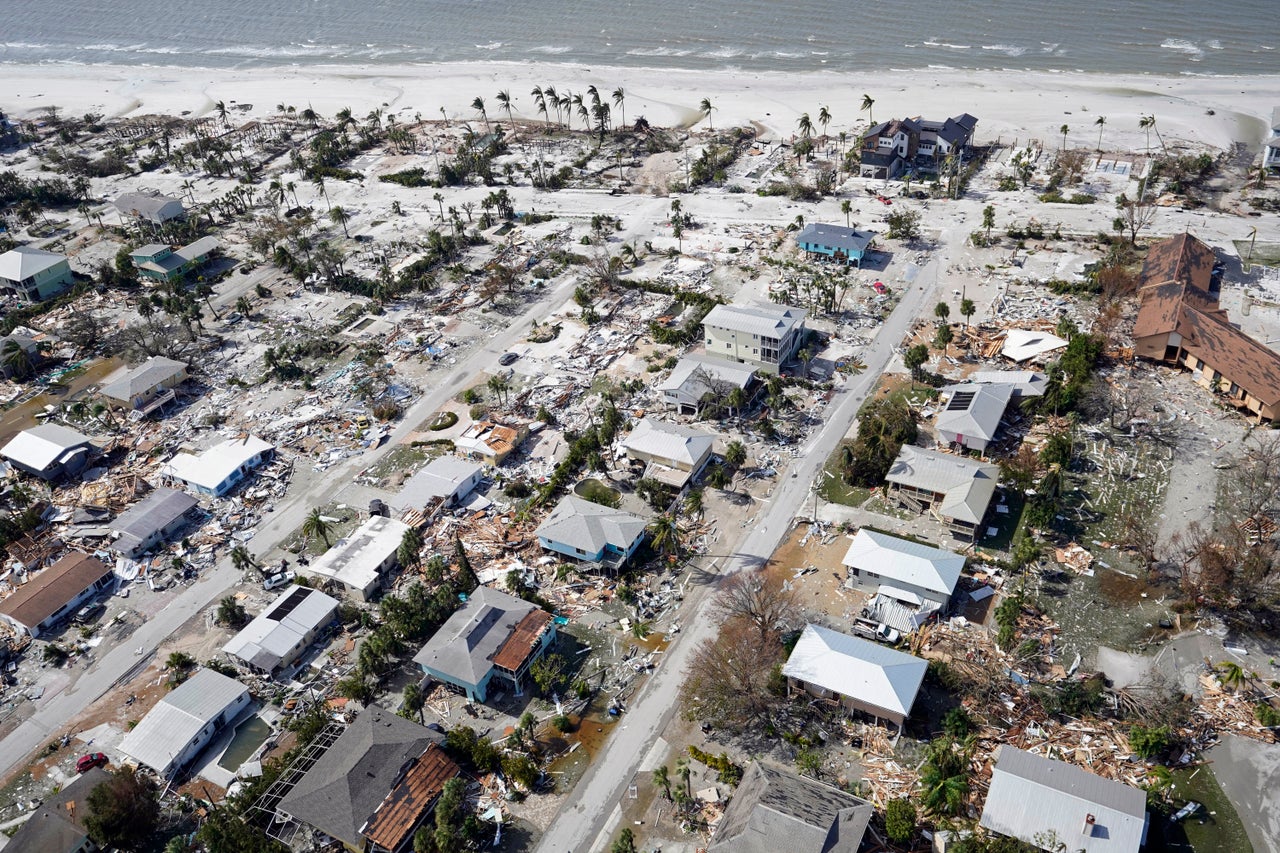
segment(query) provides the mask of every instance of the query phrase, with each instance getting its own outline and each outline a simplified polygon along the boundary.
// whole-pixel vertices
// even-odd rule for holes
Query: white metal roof
[[[909,715],[927,668],[926,660],[813,624],[808,624],[783,669],[783,674],[904,716]]]
[[[459,488],[483,470],[481,465],[452,456],[443,456],[433,460],[422,469],[406,480],[393,502],[397,508],[422,507],[431,499],[437,497],[448,498],[456,496],[460,498],[466,493],[459,493]]]
[[[937,416],[936,425],[938,429],[958,436],[978,438],[985,442],[992,440],[998,430],[1009,401],[1013,394],[1013,387],[1008,385],[972,384],[957,384],[946,389],[947,402]]]
[[[844,565],[872,573],[878,576],[950,596],[965,564],[965,557],[956,553],[891,536],[863,528],[856,534],[843,560]]]
[[[1145,840],[1147,821],[1145,793],[1122,783],[1105,779],[1076,766],[1023,751],[1006,744],[1001,747],[980,821],[981,826],[1037,846],[1036,837],[1053,833],[1066,849],[1088,853],[1137,853]]]
[[[936,508],[943,516],[975,524],[981,522],[996,486],[999,473],[997,466],[954,455],[936,452],[904,444],[886,476],[886,481],[943,494],[942,501]]]
[[[181,480],[194,486],[215,490],[237,469],[261,454],[274,448],[273,444],[249,434],[243,438],[230,439],[217,444],[198,455],[179,453],[161,468],[161,473]]]
[[[35,470],[43,471],[58,460],[68,450],[89,444],[90,438],[76,431],[57,424],[42,424],[20,432],[0,450],[0,455]]]
[[[1048,378],[1042,372],[1027,370],[985,370],[975,372],[968,377],[970,382],[980,384],[1009,385],[1013,387],[1015,396],[1039,396],[1043,395]]]
[[[339,605],[337,600],[320,591],[300,586],[290,586],[224,646],[223,651],[268,672],[272,671],[294,651],[299,642],[311,632],[331,621]]]
[[[67,260],[66,256],[29,246],[19,246],[0,255],[0,278],[15,282],[20,282]]]
[[[203,728],[249,692],[246,686],[236,680],[210,669],[201,669],[185,682],[163,697],[132,731],[128,732],[118,747],[122,752],[165,776],[171,771],[173,762],[197,737]]]
[[[386,559],[397,551],[408,526],[399,520],[376,515],[369,518],[347,537],[338,541],[320,557],[300,569],[306,574],[332,578],[350,588],[363,590],[369,587],[378,577],[378,569]]]
[[[701,462],[710,453],[715,439],[705,432],[676,424],[649,418],[642,418],[624,439],[622,445],[625,450],[646,454],[661,459],[691,465]]]
[[[1007,332],[1002,351],[1002,355],[1016,362],[1022,362],[1038,356],[1067,346],[1068,342],[1062,338],[1046,332],[1011,329]]]
[[[722,328],[732,331],[758,335],[765,337],[781,339],[793,328],[803,323],[807,313],[805,309],[776,304],[743,306],[739,305],[717,305],[704,317],[704,327]]]

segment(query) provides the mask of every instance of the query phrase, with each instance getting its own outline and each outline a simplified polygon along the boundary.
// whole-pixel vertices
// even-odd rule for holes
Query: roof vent
[[[1093,828],[1096,822],[1096,816],[1090,813],[1085,815],[1084,824],[1082,828],[1082,834],[1091,836]]]

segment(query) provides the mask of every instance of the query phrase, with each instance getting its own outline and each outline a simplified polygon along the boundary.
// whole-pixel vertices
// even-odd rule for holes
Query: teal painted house
[[[473,701],[484,702],[494,681],[521,694],[530,668],[554,642],[557,628],[551,614],[531,603],[494,589],[482,586],[476,589],[460,608],[444,624],[414,658],[427,676],[453,687]]]
[[[0,287],[8,290],[25,299],[32,301],[43,301],[64,292],[73,285],[74,279],[68,260],[65,256],[28,246],[19,246],[0,255]]]
[[[213,237],[204,237],[176,250],[165,244],[150,244],[142,246],[130,253],[131,262],[141,276],[157,281],[175,281],[206,262],[219,245]]]
[[[815,223],[808,225],[798,233],[795,239],[800,248],[811,256],[818,255],[850,265],[859,267],[867,254],[875,237],[875,233],[835,225]]]
[[[625,511],[608,507],[568,494],[557,505],[536,531],[541,548],[586,563],[592,563],[614,569],[623,565],[636,551],[644,538],[646,527],[645,519]]]

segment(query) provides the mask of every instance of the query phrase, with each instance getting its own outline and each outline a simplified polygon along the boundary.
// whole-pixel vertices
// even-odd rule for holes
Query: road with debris
[[[679,708],[679,688],[692,653],[703,641],[714,636],[718,626],[707,610],[715,589],[703,587],[689,596],[681,623],[687,627],[671,645],[654,675],[630,704],[629,709],[582,780],[576,786],[536,849],[540,853],[573,853],[606,850],[626,787],[631,784],[640,763]],[[724,566],[721,577],[763,567],[791,529],[792,521],[804,504],[819,471],[855,422],[859,408],[877,384],[911,325],[935,301],[940,275],[967,235],[958,230],[943,233],[943,246],[923,268],[861,357],[867,367],[862,373],[848,378],[833,396],[824,425],[799,450],[787,474]]]

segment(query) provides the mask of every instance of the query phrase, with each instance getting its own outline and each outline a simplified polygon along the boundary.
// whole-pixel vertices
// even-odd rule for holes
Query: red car
[[[891,205],[892,201],[888,198],[882,195],[878,196],[879,201],[886,205]]]
[[[876,281],[870,286],[879,294],[884,294],[886,291],[886,286],[880,281]]]
[[[108,763],[108,758],[104,753],[95,753],[87,754],[79,758],[76,763],[76,769],[78,773],[84,773],[94,768],[103,766]]]

